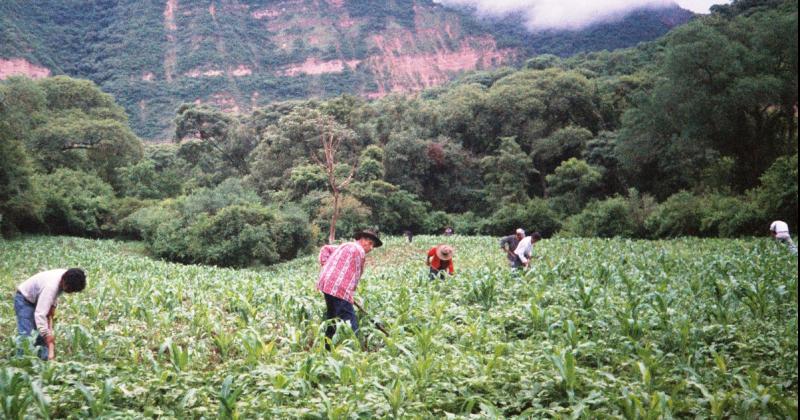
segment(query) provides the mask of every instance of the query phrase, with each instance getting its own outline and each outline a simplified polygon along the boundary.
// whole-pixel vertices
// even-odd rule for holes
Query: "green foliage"
[[[179,173],[173,169],[168,169],[161,171],[157,171],[157,162],[151,159],[144,159],[133,165],[119,168],[120,190],[123,195],[145,199],[159,199],[176,196],[181,193],[183,185]]]
[[[547,175],[548,192],[556,210],[565,215],[575,214],[581,210],[590,200],[599,196],[602,191],[602,169],[588,164],[584,161],[573,157],[562,163],[551,175]]]
[[[793,383],[797,361],[797,260],[768,238],[644,241],[621,239],[546,239],[536,244],[531,269],[512,276],[495,237],[448,236],[447,240],[455,249],[455,276],[429,284],[421,252],[443,241],[441,236],[416,235],[411,245],[402,238],[384,236],[384,246],[369,253],[357,294],[371,318],[383,323],[390,335],[384,336],[361,313],[359,337],[343,325],[329,350],[324,349],[324,301],[313,285],[319,269],[315,254],[271,267],[239,270],[165,263],[139,255],[136,243],[60,237],[30,237],[0,242],[0,287],[10,291],[38,267],[57,267],[65,261],[79,261],[90,277],[84,293],[60,296],[56,327],[58,361],[42,363],[30,355],[0,358],[0,408],[3,418],[152,417],[327,418],[373,417],[430,418],[446,417],[515,418],[585,417],[590,418],[792,418],[797,411],[797,392]],[[0,334],[8,338],[17,334],[12,306],[0,304]],[[0,340],[2,355],[14,354],[14,340]]]
[[[187,196],[182,196],[175,200],[166,200],[157,205],[143,208],[133,213],[122,222],[124,230],[136,232],[145,242],[149,250],[155,255],[169,260],[187,263],[200,263],[224,266],[246,266],[254,264],[273,264],[279,261],[294,258],[312,242],[311,233],[302,214],[292,214],[260,205],[260,199],[254,192],[246,189],[241,181],[230,178],[214,189],[202,188]]]
[[[500,139],[500,144],[495,154],[483,158],[481,163],[487,188],[486,189],[490,200],[497,205],[502,202],[518,202],[527,199],[527,180],[529,175],[537,172],[532,163],[513,137],[505,137]]]
[[[600,201],[595,201],[591,203],[578,214],[572,216],[565,221],[562,233],[567,236],[600,237],[608,238],[613,237],[634,237],[638,229],[633,218],[631,217],[629,205],[625,198],[617,196]]]
[[[671,196],[665,201],[657,206],[645,221],[646,230],[654,237],[665,238],[688,235],[693,236],[722,236],[726,237],[763,234],[769,222],[762,211],[747,197],[728,196],[719,194],[694,195],[686,191],[682,191]]]
[[[651,232],[656,237],[699,236],[703,233],[701,226],[705,208],[702,197],[696,196],[687,191],[682,191],[671,196],[657,207],[653,213],[646,220],[647,230]]]
[[[104,233],[103,227],[104,221],[112,214],[113,188],[94,174],[64,168],[55,170],[52,174],[36,175],[34,179],[39,189],[44,205],[42,220],[44,225],[40,229],[50,233],[97,237]]]
[[[748,16],[737,16],[727,20],[718,16],[697,20],[675,30],[666,38],[664,60],[658,71],[659,79],[649,94],[639,96],[634,107],[626,112],[619,138],[621,161],[630,174],[631,183],[662,198],[681,188],[691,188],[702,179],[702,170],[723,155],[734,159],[736,167],[731,185],[736,193],[755,186],[759,175],[765,171],[777,157],[797,152],[797,127],[794,106],[797,100],[797,3],[786,2],[785,10],[759,10]]]
[[[760,176],[760,184],[755,191],[757,207],[769,218],[783,220],[793,226],[798,226],[798,190],[797,186],[798,174],[798,155],[796,154],[779,158]]]
[[[11,103],[11,99],[7,96],[12,93],[5,84],[0,86],[0,236],[4,236],[14,233],[17,229],[17,224],[28,218],[39,218],[42,203],[37,201],[34,193],[32,180],[33,168],[22,142],[13,131],[12,111],[18,111]]]
[[[205,154],[212,155],[207,158],[215,161],[214,171],[229,172],[241,176],[248,174],[249,170],[247,162],[248,157],[255,147],[254,133],[250,132],[246,126],[240,125],[236,119],[228,115],[204,105],[184,104],[176,112],[174,141],[179,142],[185,139],[199,139],[199,145],[194,150],[194,155]],[[200,157],[195,155],[195,159]]]
[[[452,226],[456,233],[464,235],[475,235],[480,234],[484,219],[472,212],[466,212],[459,214],[451,214],[450,217],[452,221]]]
[[[548,237],[554,234],[562,226],[556,213],[550,207],[547,201],[539,198],[533,198],[523,204],[511,203],[505,204],[496,211],[487,219],[482,223],[481,228],[482,233],[494,235],[507,235],[513,233],[515,229],[521,227],[529,232],[539,231],[543,237]]]
[[[370,208],[353,196],[349,196],[345,195],[341,200],[340,205],[340,213],[337,223],[337,237],[341,240],[349,240],[355,232],[365,227],[370,225],[372,212]],[[321,232],[328,232],[330,227],[330,223],[333,210],[332,199],[329,195],[325,195],[321,200],[314,222],[319,227]]]

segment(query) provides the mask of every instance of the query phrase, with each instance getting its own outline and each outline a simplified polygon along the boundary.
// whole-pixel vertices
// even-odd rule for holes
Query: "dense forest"
[[[145,139],[165,140],[172,135],[172,114],[182,102],[202,102],[226,110],[247,112],[275,101],[313,97],[326,98],[347,94],[372,98],[393,91],[412,92],[441,83],[464,70],[495,68],[504,64],[516,65],[533,54],[571,55],[579,52],[628,47],[654,39],[693,17],[691,12],[675,7],[636,11],[621,21],[598,24],[580,31],[524,32],[520,23],[510,20],[496,21],[475,19],[470,11],[444,7],[429,0],[362,1],[301,1],[250,0],[233,2],[217,0],[38,0],[5,0],[0,3],[0,58],[20,58],[50,70],[53,74],[91,80],[126,110],[133,132]]]
[[[389,96],[373,102],[347,95],[327,99],[272,102],[247,114],[229,114],[203,104],[185,104],[176,109],[173,144],[145,144],[132,132],[125,110],[92,82],[60,76],[35,81],[16,77],[0,83],[0,227],[5,236],[26,232],[143,239],[153,254],[174,261],[233,266],[271,263],[292,258],[325,239],[336,208],[338,238],[345,238],[358,227],[375,226],[385,233],[434,233],[449,225],[462,234],[507,234],[520,226],[546,235],[648,238],[763,235],[774,218],[797,227],[797,0],[737,0],[728,6],[714,6],[713,13],[677,28],[658,40],[622,50],[583,53],[568,57],[545,54],[533,57],[519,67],[470,73],[447,85],[412,96]]]

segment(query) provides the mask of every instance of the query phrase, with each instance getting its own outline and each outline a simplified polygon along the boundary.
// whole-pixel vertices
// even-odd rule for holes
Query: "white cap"
[[[525,235],[525,231],[521,228],[517,228],[519,229],[516,229],[516,234],[519,234],[523,236]]]

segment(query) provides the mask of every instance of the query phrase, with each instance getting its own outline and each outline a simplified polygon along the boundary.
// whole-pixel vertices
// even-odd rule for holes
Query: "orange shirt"
[[[432,269],[441,270],[442,262],[436,254],[437,247],[432,247],[428,253],[428,257],[433,257],[430,260]],[[453,260],[451,260],[444,262],[448,265],[447,269],[449,274],[453,274],[454,270]]]

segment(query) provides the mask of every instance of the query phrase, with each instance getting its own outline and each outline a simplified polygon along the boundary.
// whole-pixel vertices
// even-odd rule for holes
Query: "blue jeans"
[[[17,319],[18,332],[19,336],[19,341],[18,345],[21,346],[23,340],[30,336],[32,332],[37,330],[35,322],[35,304],[30,303],[20,292],[16,292],[14,300],[14,307]],[[48,360],[48,351],[43,336],[39,333],[34,344],[38,347],[39,357],[43,360]],[[23,349],[19,348],[18,355],[21,355]]]
[[[323,293],[326,301],[326,320],[331,319],[338,318],[344,321],[348,321],[355,334],[358,332],[358,321],[354,309],[353,304],[347,301],[334,296]],[[332,338],[336,330],[335,326],[331,325],[326,330],[326,335],[328,338]]]

